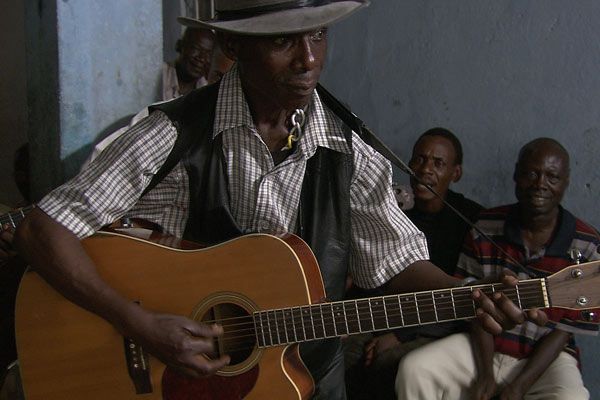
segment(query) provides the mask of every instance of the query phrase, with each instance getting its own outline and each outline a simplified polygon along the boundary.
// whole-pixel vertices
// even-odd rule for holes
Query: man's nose
[[[302,36],[301,41],[300,39],[296,46],[295,62],[298,67],[305,71],[312,70],[310,69],[314,68],[316,59],[314,53],[313,44],[310,38],[309,34]]]
[[[422,172],[431,172],[433,169],[434,164],[434,160],[431,158],[426,158],[421,164],[421,168],[420,168]]]
[[[548,180],[546,176],[542,174],[539,174],[532,182],[532,188],[536,190],[539,190],[543,191],[548,190],[549,186],[548,184]]]

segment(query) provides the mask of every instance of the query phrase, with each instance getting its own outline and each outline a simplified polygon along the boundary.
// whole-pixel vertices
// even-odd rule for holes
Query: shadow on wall
[[[109,125],[100,132],[92,142],[83,146],[71,154],[61,161],[61,166],[64,173],[65,181],[72,178],[78,173],[82,166],[93,150],[95,145],[112,133],[119,129],[128,125],[134,115],[135,114],[130,114],[119,119]]]

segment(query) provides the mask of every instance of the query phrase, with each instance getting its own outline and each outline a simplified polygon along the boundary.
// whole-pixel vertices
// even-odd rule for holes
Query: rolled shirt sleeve
[[[399,208],[392,190],[392,171],[390,162],[370,147],[354,146],[359,154],[355,154],[355,172],[351,186],[350,198],[351,202],[352,248],[350,271],[355,282],[358,286],[369,289],[381,286],[414,262],[429,259],[426,239],[424,235]]]

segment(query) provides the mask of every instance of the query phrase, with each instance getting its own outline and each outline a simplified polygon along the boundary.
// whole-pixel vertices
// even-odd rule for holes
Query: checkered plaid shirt
[[[214,135],[223,135],[223,147],[227,168],[232,213],[241,228],[249,231],[279,233],[295,231],[301,187],[307,161],[320,146],[354,155],[354,174],[351,181],[352,252],[350,270],[356,284],[368,289],[382,285],[413,262],[429,259],[425,237],[398,208],[391,187],[391,165],[354,133],[352,150],[344,138],[341,121],[323,106],[316,91],[307,110],[307,120],[296,150],[284,161],[275,166],[268,148],[256,130],[242,90],[237,68],[233,68],[221,81],[216,108]],[[134,126],[112,143],[76,177],[47,195],[38,205],[42,210],[81,238],[91,235],[101,227],[123,216],[143,218],[161,225],[166,232],[179,236],[183,234],[188,216],[189,189],[187,172],[181,162],[153,189],[140,199],[142,193],[173,147],[178,132],[164,113],[154,112]]]

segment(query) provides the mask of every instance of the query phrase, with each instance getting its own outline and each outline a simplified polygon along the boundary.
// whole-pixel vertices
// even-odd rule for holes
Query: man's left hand
[[[507,330],[512,328],[516,325],[528,320],[540,326],[544,326],[548,320],[547,316],[542,310],[534,309],[524,311],[517,307],[504,293],[495,292],[491,298],[485,295],[482,291],[475,289],[473,292],[473,297],[478,307],[476,314],[484,329],[488,332],[495,335],[500,334],[503,330]],[[501,282],[508,287],[513,287],[517,285],[518,279],[511,272],[504,272],[501,276]]]

